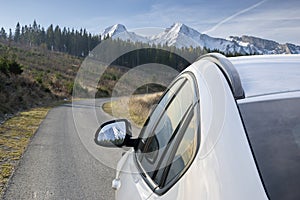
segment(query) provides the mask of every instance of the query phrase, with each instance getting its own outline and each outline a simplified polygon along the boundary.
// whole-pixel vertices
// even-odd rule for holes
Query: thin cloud
[[[234,14],[226,18],[218,23],[210,29],[206,31],[202,32],[206,34],[210,32],[214,31],[222,25],[227,22],[242,14],[254,9],[255,8],[266,2],[268,0],[265,0],[261,1],[249,7]]]

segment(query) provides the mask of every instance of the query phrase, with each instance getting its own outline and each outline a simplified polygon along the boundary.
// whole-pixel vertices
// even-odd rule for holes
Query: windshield
[[[300,184],[300,97],[296,98],[284,99],[241,104],[239,106],[246,130],[259,171],[267,193],[270,199],[286,199],[300,199],[300,192],[299,188]]]

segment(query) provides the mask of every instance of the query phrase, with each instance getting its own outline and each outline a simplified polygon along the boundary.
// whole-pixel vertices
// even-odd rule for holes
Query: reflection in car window
[[[159,118],[161,114],[164,110],[166,105],[174,95],[175,93],[182,85],[186,80],[185,78],[180,78],[182,79],[179,79],[168,89],[166,93],[162,98],[159,103],[153,111],[151,115],[146,121],[139,137],[147,139],[151,135],[148,135],[152,133],[151,130]],[[143,148],[142,146],[141,148]]]
[[[196,115],[194,115],[188,126],[180,143],[174,157],[172,162],[166,179],[165,184],[166,185],[178,175],[179,175],[184,172],[185,168],[189,165],[193,158],[196,152],[196,147],[197,143],[196,136],[197,128]]]
[[[145,143],[145,147],[139,157],[140,162],[144,169],[148,173],[151,177],[159,165],[160,159],[166,149],[168,149],[169,143],[173,140],[178,128],[182,122],[184,117],[189,109],[193,106],[195,92],[194,94],[193,88],[190,81],[188,79],[175,95],[171,96],[171,101],[165,105],[167,107],[160,117],[158,117],[159,121],[152,132],[153,136],[146,139]]]

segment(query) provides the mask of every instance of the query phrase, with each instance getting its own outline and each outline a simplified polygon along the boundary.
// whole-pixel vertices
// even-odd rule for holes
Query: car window
[[[161,188],[168,184],[172,181],[177,177],[179,178],[185,171],[190,164],[194,157],[196,152],[197,146],[197,135],[198,127],[197,115],[196,115],[198,107],[194,105],[194,108],[190,110],[186,117],[185,116],[184,122],[181,126],[179,130],[180,133],[176,135],[175,139],[172,142],[171,147],[168,151],[165,156],[164,162],[162,163],[160,168],[157,172],[154,179],[156,183],[157,182],[161,183],[159,188]]]
[[[146,173],[159,185],[158,179],[153,179],[159,168],[165,168],[161,165],[164,159],[164,154],[169,150],[170,146],[176,137],[176,135],[182,126],[188,114],[194,106],[195,102],[195,96],[194,85],[192,84],[192,80],[186,80],[180,88],[170,97],[170,95],[168,96],[170,99],[168,103],[163,102],[165,107],[161,113],[159,117],[156,115],[151,115],[151,117],[155,116],[157,118],[157,122],[151,131],[148,135],[144,142],[143,147],[138,150],[140,154],[137,156],[141,166]],[[182,150],[184,151],[184,144],[189,144],[187,136],[178,151],[178,156]],[[183,157],[185,161],[190,160],[186,153]],[[190,137],[192,141],[195,138]],[[152,112],[156,114],[156,111]]]
[[[143,128],[139,137],[143,139],[146,139],[151,136],[153,127],[157,122],[160,116],[165,109],[166,105],[172,98],[178,90],[183,84],[186,80],[186,78],[181,78],[174,82],[174,84],[169,88],[168,88],[166,92],[161,99],[158,104],[148,118],[143,126]],[[141,142],[139,149],[140,150],[141,150],[145,147],[144,146]],[[141,140],[142,142],[145,140]]]
[[[167,106],[165,110],[159,118],[159,120],[152,132],[153,136],[148,138],[145,144],[145,148],[144,148],[142,156],[140,159],[141,164],[151,177],[157,168],[159,164],[160,159],[168,145],[171,141],[173,137],[172,136],[176,133],[175,129],[176,130],[183,118],[185,114],[192,105],[193,103],[193,94],[191,91],[191,86],[189,81],[186,81],[179,91],[173,95],[172,99]]]
[[[168,172],[164,185],[166,185],[171,182],[174,178],[179,176],[184,172],[186,168],[191,162],[196,152],[197,141],[196,137],[197,129],[196,114],[195,116],[193,111],[193,117],[191,121],[189,123],[182,138],[181,138],[179,134],[178,139],[179,141],[180,139],[180,143],[177,149],[169,169]]]

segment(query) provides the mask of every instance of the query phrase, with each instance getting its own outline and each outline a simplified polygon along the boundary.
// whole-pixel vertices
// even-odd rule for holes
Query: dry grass
[[[123,97],[116,101],[109,102],[104,104],[103,105],[102,107],[104,111],[113,116],[119,118],[124,118],[128,119],[133,122],[139,127],[141,127],[144,123],[147,118],[152,107],[157,103],[160,98],[162,94],[161,92],[159,93],[150,94],[142,95],[137,95],[129,97]]]
[[[23,154],[32,137],[36,131],[43,119],[44,119],[50,108],[45,107],[41,108],[36,108],[29,111],[23,112],[16,116],[8,120],[0,126],[0,187],[0,194],[2,194],[4,188],[19,160]]]

